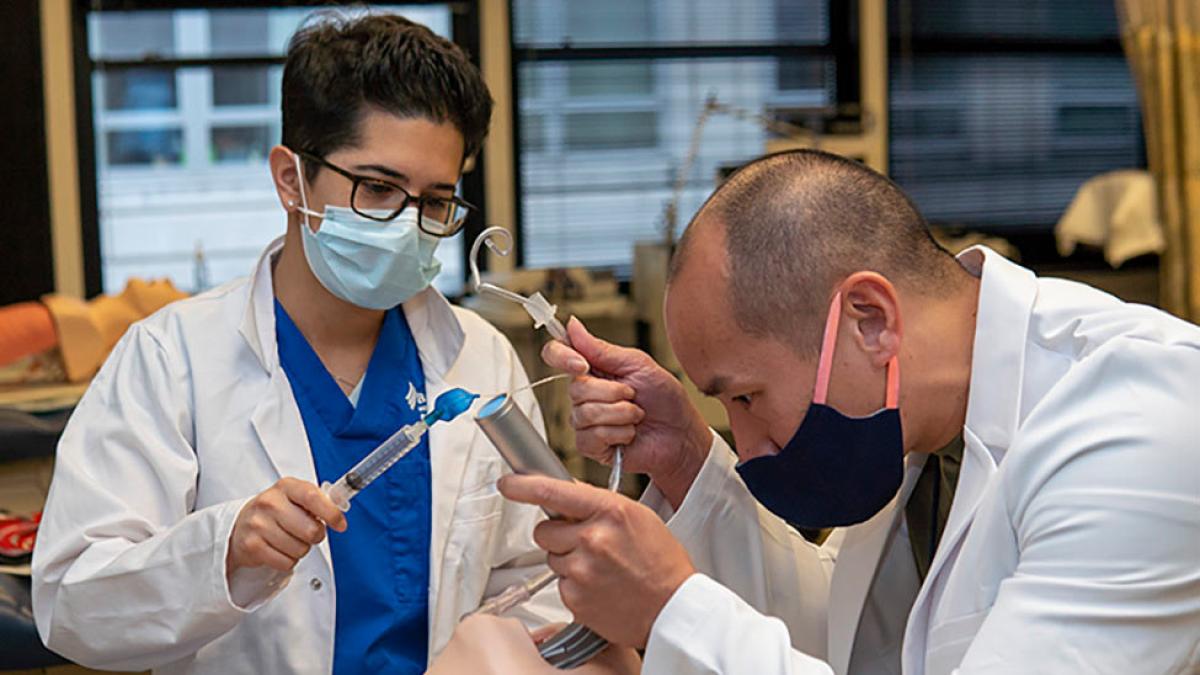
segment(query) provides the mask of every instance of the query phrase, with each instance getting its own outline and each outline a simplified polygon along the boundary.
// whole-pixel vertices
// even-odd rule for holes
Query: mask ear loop
[[[897,355],[888,360],[887,369],[887,377],[885,407],[888,409],[898,409],[900,368]]]
[[[297,153],[291,152],[298,175],[298,182],[301,199],[301,204],[297,210],[304,216],[304,224],[310,233],[312,232],[311,224],[309,219],[310,215],[317,217],[323,217],[322,214],[317,214],[308,208],[305,186],[305,179],[300,158]]]
[[[813,404],[826,405],[834,353],[840,320],[840,307],[841,295],[840,291],[834,295],[827,318],[819,360],[813,399]],[[897,356],[892,356],[887,363],[885,409],[898,409],[899,387],[899,365]]]
[[[840,306],[841,294],[839,290],[833,297],[825,326],[814,389],[813,404],[825,405],[831,373],[832,363],[838,332],[840,317]]]

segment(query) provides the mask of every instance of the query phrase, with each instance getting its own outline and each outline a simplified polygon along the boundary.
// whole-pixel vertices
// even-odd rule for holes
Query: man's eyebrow
[[[437,183],[437,184],[430,185],[428,189],[435,190],[440,190],[453,192],[457,190],[457,186],[453,184],[445,183]]]
[[[729,385],[730,378],[723,375],[716,375],[703,387],[699,390],[705,395],[711,397],[717,397],[727,389]]]
[[[353,168],[358,172],[369,171],[381,174],[398,181],[407,181],[408,177],[404,174],[388,167],[374,164],[367,165],[358,165]]]

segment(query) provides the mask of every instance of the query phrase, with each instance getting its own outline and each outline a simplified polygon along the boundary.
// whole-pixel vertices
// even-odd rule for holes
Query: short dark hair
[[[935,242],[922,215],[905,193],[889,179],[858,162],[826,152],[811,150],[792,150],[765,156],[741,168],[709,197],[683,235],[672,262],[670,277],[674,277],[686,262],[687,250],[698,229],[718,225],[723,228],[727,256],[728,295],[737,326],[750,335],[777,338],[803,354],[812,355],[818,351],[832,287],[858,270],[876,271],[902,287],[922,293],[935,293],[945,288],[957,267],[951,255]]]
[[[285,146],[320,157],[358,142],[359,122],[369,106],[400,117],[423,117],[439,123],[451,122],[463,136],[465,145],[464,160],[478,152],[488,131],[493,102],[480,73],[460,47],[436,34],[426,27],[394,14],[352,15],[335,10],[316,13],[290,38],[282,80],[282,141]],[[306,166],[306,173],[316,173],[317,164]]]

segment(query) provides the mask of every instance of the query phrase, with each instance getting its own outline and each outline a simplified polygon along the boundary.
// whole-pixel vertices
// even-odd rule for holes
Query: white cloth
[[[982,274],[961,474],[945,533],[907,621],[902,650],[902,671],[909,675],[1017,673],[1200,673],[1200,385],[1200,328],[1145,306],[1131,305],[1075,282],[1040,278],[986,249],[977,247],[959,256],[965,266]],[[866,645],[872,616],[862,614],[868,587],[904,589],[880,559],[898,534],[907,492],[919,473],[919,462],[908,461],[904,488],[886,509],[867,522],[835,533],[832,546],[813,548],[756,504],[737,477],[731,451],[718,439],[678,513],[670,514],[657,493],[646,496],[688,548],[700,572],[681,587],[654,623],[645,656],[645,673],[753,673],[757,675],[847,672],[852,648],[886,654],[887,644]]]
[[[1115,268],[1131,258],[1150,253],[1160,253],[1166,248],[1158,206],[1158,195],[1154,178],[1149,172],[1140,170],[1120,170],[1110,172],[1091,178],[1082,185],[1056,226],[1055,231],[1059,253],[1065,256],[1071,254],[1079,243],[1103,249],[1106,261]]]
[[[228,587],[224,570],[227,545],[235,518],[245,501],[287,475],[315,482],[315,470],[301,417],[277,355],[270,262],[281,243],[277,240],[266,250],[253,276],[170,306],[130,328],[85,394],[63,435],[33,563],[33,600],[39,633],[50,648],[89,667],[169,673],[331,673],[336,592],[327,541],[299,561],[289,585],[272,598],[261,588]],[[429,650],[431,659],[446,644],[459,618],[488,595],[543,569],[544,556],[532,542],[532,528],[542,517],[540,510],[504,501],[493,485],[504,469],[502,460],[468,415],[430,429],[433,507],[430,555]],[[453,307],[432,288],[402,306],[418,347],[430,398],[453,386],[485,394],[525,386],[527,378],[509,342],[473,312]],[[569,620],[553,588],[522,609],[525,620]],[[528,391],[518,401],[540,428],[542,416]],[[243,609],[231,598],[253,598]]]

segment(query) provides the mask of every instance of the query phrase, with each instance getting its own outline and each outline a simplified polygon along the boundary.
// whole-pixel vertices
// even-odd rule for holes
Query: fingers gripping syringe
[[[320,488],[343,511],[349,510],[349,500],[385,472],[418,445],[431,425],[440,421],[450,421],[467,410],[479,396],[459,388],[444,391],[436,400],[432,411],[417,421],[401,428],[333,483],[325,482]]]
[[[342,511],[349,510],[349,500],[386,471],[418,445],[430,426],[439,421],[449,421],[468,410],[479,395],[456,388],[445,391],[437,397],[432,411],[414,423],[403,427],[377,447],[362,460],[333,483],[325,482],[320,488]],[[266,588],[274,592],[287,584],[293,575],[291,571],[283,572],[267,567],[244,567],[236,570],[231,579],[231,592],[239,605],[248,605],[253,599],[257,591],[248,589]]]

